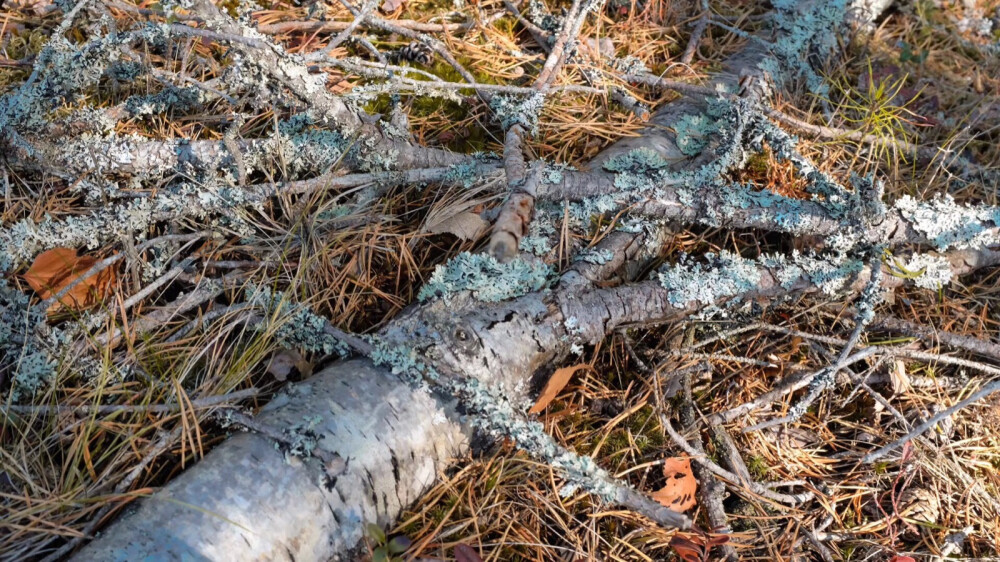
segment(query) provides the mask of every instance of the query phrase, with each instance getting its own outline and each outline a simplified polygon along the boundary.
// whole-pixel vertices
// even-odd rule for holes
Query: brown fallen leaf
[[[463,544],[457,544],[454,549],[455,562],[483,562],[483,560],[473,548]]]
[[[680,559],[685,562],[710,562],[711,551],[713,547],[725,544],[729,541],[728,535],[723,534],[714,536],[693,534],[685,535],[679,533],[674,535],[669,544],[677,554]]]
[[[22,277],[42,299],[47,299],[59,293],[77,281],[100,260],[91,256],[78,256],[76,249],[66,248],[55,248],[38,255],[29,269]],[[114,270],[109,267],[95,274],[82,279],[71,288],[56,302],[52,303],[48,310],[49,315],[64,307],[81,310],[95,305],[108,295],[115,278]]]
[[[426,226],[424,231],[434,234],[449,233],[454,235],[464,241],[478,239],[489,228],[489,223],[485,220],[477,213],[470,211],[464,211],[447,217]]]
[[[591,367],[587,364],[578,364],[572,366],[560,368],[555,371],[546,384],[536,402],[528,412],[532,414],[539,413],[545,409],[557,396],[562,389],[566,386],[573,374],[582,369],[588,369]]]
[[[298,352],[291,349],[281,349],[272,356],[267,368],[267,372],[273,376],[277,381],[282,382],[287,379],[293,368],[298,370],[305,378],[312,374],[313,365]]]
[[[650,495],[653,499],[670,509],[678,512],[682,512],[694,507],[697,503],[696,497],[697,481],[692,472],[689,457],[673,457],[665,459],[663,469],[666,480],[666,486]]]
[[[379,8],[385,13],[392,13],[403,6],[406,2],[406,0],[384,0]]]

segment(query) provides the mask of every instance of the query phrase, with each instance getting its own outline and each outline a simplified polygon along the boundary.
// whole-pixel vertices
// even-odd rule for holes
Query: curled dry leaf
[[[483,560],[473,548],[463,544],[457,544],[454,549],[455,562],[483,562]]]
[[[453,215],[442,217],[438,220],[425,226],[425,231],[433,234],[450,233],[464,241],[469,240],[477,240],[488,228],[490,224],[477,213],[470,211],[463,211]]]
[[[665,507],[678,512],[682,512],[694,507],[697,503],[696,497],[697,481],[692,472],[690,459],[686,457],[665,458],[663,470],[667,481],[663,488],[653,493],[651,497]]]
[[[894,394],[900,394],[908,391],[912,389],[910,378],[907,373],[907,370],[904,362],[900,360],[896,360],[889,372],[889,378],[891,385]]]
[[[384,0],[379,8],[385,13],[392,13],[402,7],[406,2],[406,0]]]
[[[729,536],[724,534],[712,536],[699,534],[692,534],[688,535],[677,533],[671,540],[669,545],[676,553],[681,560],[685,562],[708,562],[711,558],[711,551],[713,547],[725,544],[729,541]]]
[[[586,364],[579,364],[571,366],[557,369],[549,379],[536,402],[528,412],[533,414],[542,412],[558,395],[565,386],[567,385],[573,374],[582,369],[586,369],[591,368]]]
[[[42,299],[47,299],[73,285],[59,300],[50,306],[48,312],[53,313],[64,307],[79,310],[88,308],[96,304],[108,295],[115,279],[114,270],[109,267],[95,274],[81,279],[99,260],[91,256],[78,256],[76,249],[66,248],[54,248],[39,255],[22,277]]]
[[[305,378],[312,374],[313,365],[298,352],[292,349],[281,349],[273,355],[267,367],[267,372],[273,376],[277,381],[286,381],[293,368],[298,370]]]
[[[906,489],[901,495],[898,501],[899,513],[904,519],[921,523],[936,524],[941,516],[941,501],[937,493],[932,490],[925,488],[916,487]]]

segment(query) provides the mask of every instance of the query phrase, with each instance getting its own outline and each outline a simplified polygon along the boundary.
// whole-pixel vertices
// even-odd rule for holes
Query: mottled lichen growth
[[[141,41],[151,46],[164,44],[169,32],[169,27],[150,24],[137,30],[123,33],[113,32],[97,36],[82,45],[74,45],[60,33],[54,33],[46,46],[38,56],[35,66],[39,71],[35,80],[25,82],[18,90],[0,97],[0,135],[10,138],[13,134],[30,136],[46,127],[48,114],[63,103],[74,101],[87,90],[95,86],[109,70],[121,76],[122,67],[118,63],[128,45]],[[23,147],[30,150],[30,146]]]
[[[479,169],[475,161],[467,161],[462,163],[451,166],[444,179],[448,183],[460,184],[467,189],[473,186],[480,177]]]
[[[631,75],[640,76],[650,71],[642,60],[632,55],[613,59],[612,66],[615,70],[625,75]]]
[[[920,201],[906,195],[895,202],[895,207],[910,223],[914,229],[929,239],[937,249],[943,251],[951,248],[964,249],[977,249],[1000,243],[1000,236],[997,229],[1000,224],[1000,208],[982,205],[976,206],[957,204],[949,194],[936,196],[928,201]]]
[[[285,439],[284,442],[275,442],[275,448],[283,451],[286,455],[305,459],[310,457],[318,445],[320,437],[315,429],[322,421],[322,416],[303,417],[302,422],[295,424],[289,428],[284,428],[282,432]]]
[[[550,281],[552,274],[551,268],[542,262],[525,260],[517,258],[507,263],[501,263],[491,256],[484,254],[471,254],[466,252],[457,255],[445,264],[437,266],[431,277],[419,292],[418,298],[422,301],[438,296],[447,297],[455,292],[471,291],[474,298],[486,302],[499,302],[542,289]]]
[[[580,261],[592,264],[599,265],[606,264],[614,258],[614,253],[610,250],[606,249],[600,250],[588,248],[578,252],[574,258],[574,261]]]
[[[591,457],[578,455],[565,449],[546,433],[542,423],[527,420],[499,391],[489,388],[476,379],[470,378],[448,384],[450,389],[474,415],[468,418],[478,429],[497,439],[509,439],[522,451],[562,472],[572,489],[581,488],[608,502],[615,501],[623,485],[598,465]]]
[[[61,365],[72,355],[72,375],[88,380],[101,372],[119,378],[129,374],[127,370],[104,364],[92,357],[75,351],[73,344],[85,335],[84,326],[88,325],[90,318],[85,314],[80,317],[80,321],[68,323],[62,327],[53,326],[48,322],[45,304],[32,305],[30,296],[8,285],[6,280],[0,278],[0,381],[8,381],[0,391],[5,392],[10,389],[9,396],[13,402],[29,401],[33,396],[53,383]]]
[[[264,285],[248,291],[247,303],[255,307],[261,308],[263,312],[262,321],[254,325],[258,331],[273,330],[274,339],[283,346],[302,350],[306,352],[328,355],[336,354],[344,358],[348,353],[348,347],[325,329],[330,324],[327,319],[314,313],[304,305],[293,302],[282,293],[273,291]]]
[[[676,307],[683,308],[693,303],[709,306],[714,305],[725,299],[739,296],[757,287],[761,279],[760,265],[756,262],[729,252],[724,251],[717,254],[709,253],[705,255],[706,263],[694,263],[685,255],[678,264],[661,271],[658,276],[661,285],[669,291],[668,301]]]
[[[399,346],[388,345],[376,338],[374,352],[370,355],[374,363],[387,368],[412,384],[430,390],[434,390],[457,398],[467,413],[464,419],[478,429],[491,437],[510,440],[520,449],[561,471],[572,485],[586,490],[607,501],[613,501],[622,485],[596,464],[592,458],[575,454],[565,449],[546,433],[543,425],[526,419],[521,411],[514,407],[501,391],[487,386],[476,379],[467,377],[457,378],[444,376],[426,362],[415,350]]]
[[[188,169],[190,163],[161,160],[158,165],[148,165],[133,181],[157,179],[177,172],[200,180],[169,183],[161,186],[150,197],[130,198],[105,204],[88,214],[55,219],[47,215],[39,222],[26,219],[0,230],[0,271],[7,271],[24,263],[43,250],[55,247],[96,248],[110,241],[142,240],[153,223],[185,217],[205,219],[245,235],[254,233],[239,210],[260,206],[283,188],[283,184],[260,184],[240,186],[237,161],[221,143],[205,151],[206,159],[198,169]],[[243,142],[240,157],[245,175],[273,167],[279,157],[285,170],[293,179],[328,171],[357,149],[350,149],[352,142],[334,131],[309,127],[307,119],[300,118],[279,126],[279,132],[272,138]],[[67,167],[84,175],[95,173],[114,173],[140,160],[146,141],[137,135],[84,134],[60,144],[58,157]],[[103,184],[98,192],[85,194],[89,200],[103,201],[114,194]]]
[[[646,192],[657,187],[662,183],[666,173],[665,170],[669,164],[654,150],[645,147],[641,147],[613,157],[604,162],[603,167],[606,171],[615,172],[615,186],[624,195]]]
[[[0,373],[6,373],[11,382],[12,392],[12,399],[16,402],[32,396],[51,382],[55,375],[57,363],[50,353],[50,348],[54,334],[47,325],[44,308],[40,306],[31,306],[29,297],[9,286],[6,280],[0,278]]]
[[[556,235],[556,230],[555,225],[542,206],[536,212],[536,218],[530,223],[528,234],[523,236],[519,244],[519,250],[541,257],[546,256],[553,249],[551,239]]]
[[[893,275],[911,280],[918,287],[934,290],[938,289],[949,284],[954,277],[951,264],[947,258],[931,254],[922,253],[911,255],[906,262],[893,264],[892,271]]]
[[[758,289],[765,273],[773,277],[786,289],[791,289],[800,281],[808,282],[809,286],[819,287],[823,293],[832,296],[847,288],[864,266],[862,261],[846,254],[806,255],[795,251],[790,258],[779,254],[763,255],[755,259],[749,259],[724,251],[717,254],[706,254],[706,263],[694,263],[685,255],[679,264],[663,267],[657,276],[661,285],[669,291],[668,299],[674,307],[683,308],[693,305],[712,306],[731,300],[738,301]]]
[[[505,130],[515,125],[519,125],[532,134],[537,133],[538,119],[543,108],[545,99],[543,94],[537,93],[529,96],[521,96],[501,94],[493,96],[490,101],[490,106],[494,113],[497,120]]]
[[[700,153],[707,146],[710,136],[718,132],[720,128],[720,123],[707,114],[697,114],[682,116],[673,126],[676,132],[676,143],[678,147],[685,155],[694,156]]]
[[[809,91],[817,95],[827,95],[828,86],[823,78],[810,63],[812,56],[824,57],[836,46],[837,32],[844,23],[847,6],[847,0],[828,0],[805,3],[795,0],[774,0],[771,19],[778,34],[777,40],[767,44],[773,56],[766,58],[759,66],[779,84],[786,85],[793,79],[801,78]]]

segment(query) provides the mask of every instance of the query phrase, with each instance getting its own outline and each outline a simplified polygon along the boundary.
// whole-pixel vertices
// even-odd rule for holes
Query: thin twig
[[[811,491],[800,494],[792,495],[777,493],[764,485],[753,481],[744,483],[739,476],[722,468],[707,458],[704,454],[700,454],[697,449],[690,445],[685,438],[676,432],[666,415],[660,415],[661,422],[671,439],[696,462],[704,466],[710,471],[736,485],[742,485],[748,488],[754,493],[760,496],[782,504],[793,505],[799,505],[815,496]]]
[[[680,62],[685,65],[690,65],[696,53],[702,37],[708,25],[711,14],[710,8],[708,0],[701,0],[701,13],[689,40],[684,52],[681,57]]]
[[[861,462],[872,463],[880,459],[890,452],[900,447],[933,427],[940,421],[978,401],[1000,390],[1000,379],[986,385],[980,390],[959,403],[936,414],[914,428],[908,434],[885,446],[864,456]]]

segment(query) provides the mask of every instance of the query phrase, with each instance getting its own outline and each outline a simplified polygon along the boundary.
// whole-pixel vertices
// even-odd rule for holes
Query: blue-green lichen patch
[[[760,287],[765,272],[776,279],[786,289],[792,289],[797,282],[805,280],[829,296],[836,295],[849,287],[851,283],[864,268],[863,261],[844,254],[833,253],[828,255],[802,254],[796,251],[789,257],[778,254],[765,254],[753,260],[725,251],[716,254],[710,253],[705,255],[705,262],[693,262],[685,255],[677,265],[663,267],[658,275],[659,282],[668,292],[668,300],[674,307],[683,308],[693,305],[707,307],[731,300],[737,302]]]
[[[469,378],[448,384],[454,395],[459,396],[466,407],[475,414],[468,419],[478,428],[493,437],[511,439],[517,447],[537,459],[562,471],[572,489],[582,488],[606,501],[614,501],[621,485],[589,456],[578,455],[563,448],[546,433],[543,424],[528,420],[497,390],[487,387],[475,379]]]
[[[46,317],[44,309],[39,306],[31,306],[28,296],[8,285],[6,280],[0,278],[0,372],[13,372],[11,379],[13,399],[15,402],[30,397],[49,384],[55,375],[56,363],[45,348],[43,335],[46,330]]]
[[[538,93],[527,96],[511,95],[502,94],[496,95],[490,100],[490,106],[504,131],[515,125],[519,125],[532,134],[536,133],[540,114],[544,106],[545,99],[543,94]]]
[[[794,0],[775,0],[771,2],[773,7],[772,20],[778,33],[778,39],[772,43],[766,43],[772,55],[758,65],[780,85],[786,85],[796,79],[802,79],[810,92],[821,96],[827,94],[828,86],[823,78],[810,64],[811,56],[825,57],[836,45],[837,31],[843,24],[847,8],[847,0],[833,0],[805,3]]]
[[[685,155],[692,156],[699,155],[707,145],[711,135],[718,133],[721,127],[720,123],[707,114],[696,114],[682,116],[674,125],[677,146]]]
[[[628,152],[612,157],[602,164],[604,169],[615,173],[615,187],[627,198],[634,199],[636,195],[648,194],[649,191],[660,186],[663,182],[667,174],[666,169],[669,163],[653,149],[641,147]]]
[[[327,319],[314,313],[303,305],[291,302],[283,293],[273,291],[265,285],[254,289],[247,295],[247,303],[262,308],[266,315],[265,321],[256,325],[257,330],[274,329],[275,340],[285,347],[301,349],[306,352],[330,355],[335,354],[343,357],[348,354],[347,345],[326,331],[326,326],[330,323]]]
[[[757,287],[761,279],[761,271],[758,263],[727,251],[723,251],[718,254],[709,253],[705,255],[706,263],[694,263],[685,255],[678,264],[664,269],[658,275],[660,284],[669,291],[668,299],[674,307],[683,308],[695,303],[705,306],[712,306],[722,300],[739,296]]]
[[[452,294],[464,291],[471,291],[474,298],[484,302],[498,302],[517,297],[544,288],[552,277],[552,269],[544,263],[516,258],[507,263],[501,263],[491,256],[484,254],[473,254],[465,252],[457,255],[445,264],[437,266],[431,277],[418,294],[419,300],[424,301],[437,296],[447,297]]]
[[[895,206],[914,229],[926,237],[939,250],[943,251],[951,248],[962,249],[977,249],[1000,243],[1000,238],[996,230],[1000,223],[1000,208],[981,205],[975,206],[958,204],[949,194],[939,195],[928,201],[919,201],[907,195],[896,201]]]
[[[911,280],[918,287],[935,290],[949,284],[954,276],[949,260],[945,257],[932,254],[913,254],[905,263],[898,260],[890,265],[890,271],[895,276]]]
[[[6,280],[0,278],[0,373],[6,373],[9,385],[9,398],[16,403],[28,400],[51,385],[55,379],[60,365],[69,352],[70,345],[78,334],[74,331],[77,326],[86,324],[86,314],[79,324],[70,323],[67,329],[48,325],[45,306],[41,304],[32,305],[29,296],[9,285]],[[105,367],[92,357],[74,357],[73,374],[86,378],[93,376]],[[8,393],[6,385],[0,392]]]

